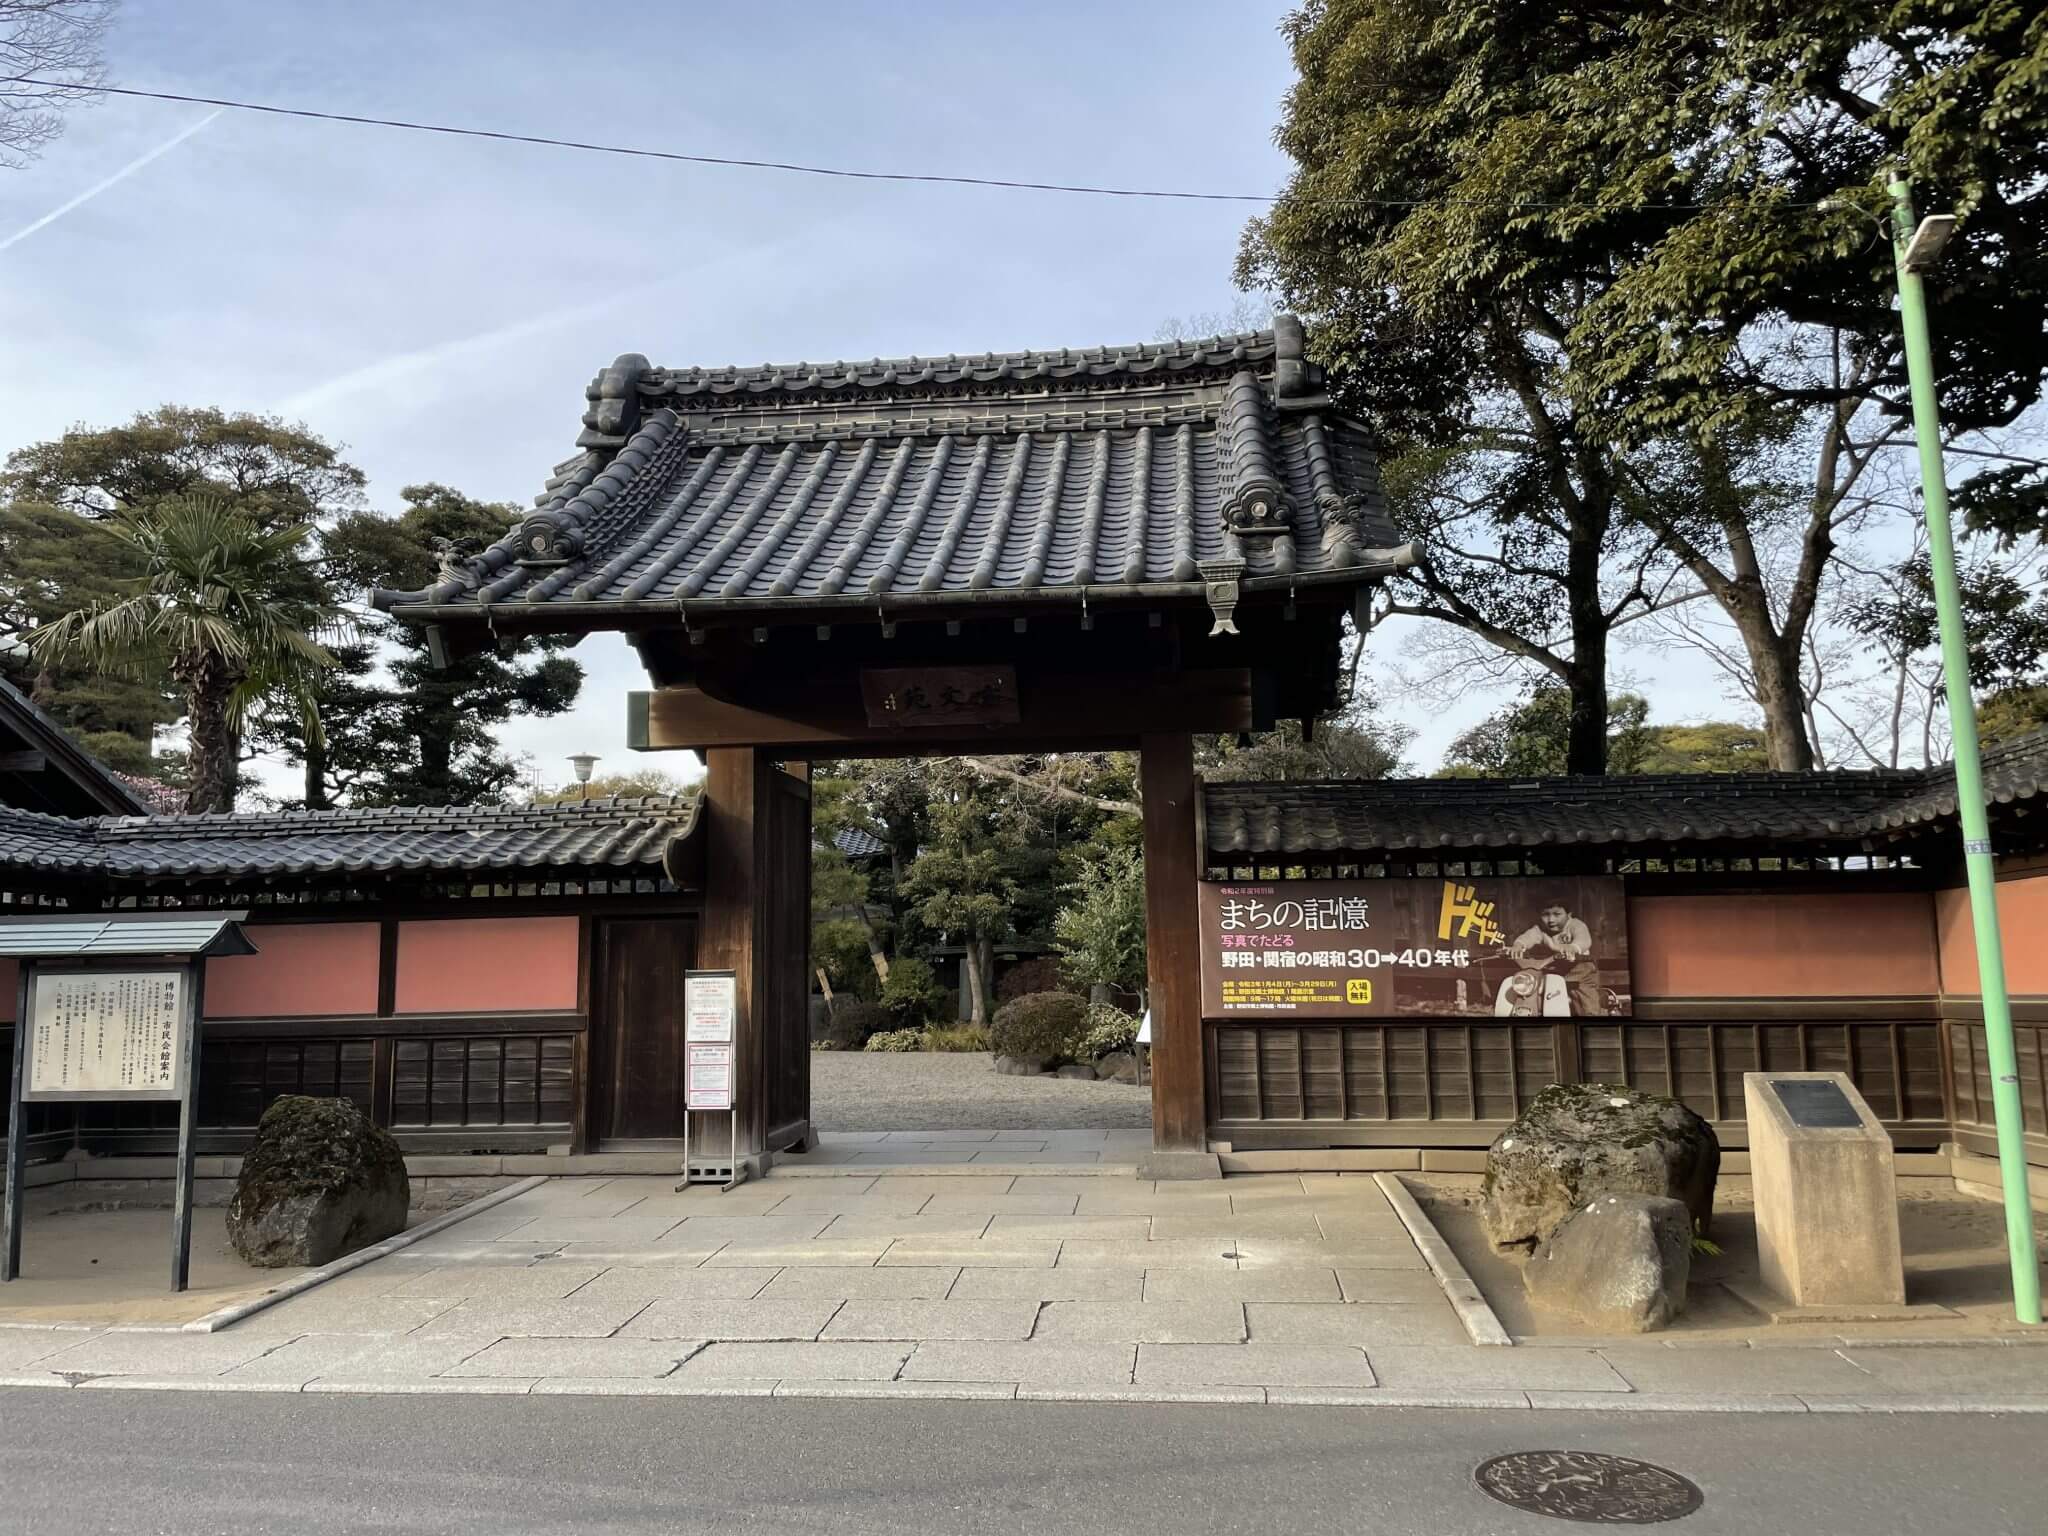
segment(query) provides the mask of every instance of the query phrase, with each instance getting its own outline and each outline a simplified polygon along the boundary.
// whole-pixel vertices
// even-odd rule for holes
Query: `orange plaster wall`
[[[456,1013],[575,1010],[578,1003],[578,924],[574,916],[413,921],[399,924],[395,1004],[397,1013]]]
[[[210,1019],[351,1014],[376,1015],[379,972],[379,925],[375,923],[316,924],[251,924],[244,930],[257,951],[255,955],[212,959],[207,962],[205,1016]]]
[[[1705,997],[1932,996],[1938,989],[1939,976],[1930,897],[1918,893],[1784,894],[1637,896],[1630,900],[1630,947],[1635,997]]]
[[[1996,892],[2008,991],[2013,994],[2048,994],[2048,874],[1998,882]],[[1980,991],[1967,889],[1957,888],[1935,893],[1943,990],[1950,994],[1977,995]]]
[[[12,1022],[16,1011],[19,980],[19,962],[0,958],[0,1022]]]

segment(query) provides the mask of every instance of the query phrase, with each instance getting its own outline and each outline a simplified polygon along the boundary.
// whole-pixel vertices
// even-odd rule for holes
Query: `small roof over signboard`
[[[250,955],[257,952],[240,927],[248,913],[231,911],[0,918],[0,956],[12,959],[153,957],[172,956],[191,958]]]

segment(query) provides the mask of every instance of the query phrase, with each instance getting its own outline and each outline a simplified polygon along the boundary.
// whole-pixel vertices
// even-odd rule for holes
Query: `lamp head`
[[[1935,266],[1955,228],[1956,221],[1954,215],[1940,214],[1923,218],[1908,243],[1900,261],[1907,271],[1924,274]]]
[[[582,753],[571,755],[568,759],[572,765],[578,782],[586,784],[590,781],[595,763],[600,760],[597,755]]]

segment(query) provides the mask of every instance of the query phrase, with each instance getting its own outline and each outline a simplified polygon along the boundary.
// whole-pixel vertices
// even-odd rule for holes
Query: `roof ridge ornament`
[[[591,405],[582,418],[584,429],[576,439],[579,447],[617,449],[625,444],[639,424],[641,406],[640,383],[652,366],[642,353],[621,354],[609,367],[599,372],[584,392]]]

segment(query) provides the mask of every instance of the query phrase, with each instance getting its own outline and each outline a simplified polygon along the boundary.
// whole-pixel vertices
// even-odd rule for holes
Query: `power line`
[[[1271,205],[1281,200],[1273,195],[1122,187],[956,175],[865,170],[753,158],[716,156],[471,127],[325,111],[191,94],[104,85],[71,84],[22,75],[4,83],[41,86],[75,92],[171,102],[311,120],[727,168],[754,169],[853,180],[961,186],[1126,198]],[[1604,205],[1587,202],[1532,199],[1433,198],[1399,199],[1346,196],[1331,200],[1365,207],[1418,208],[1451,205],[1538,209],[1593,209]],[[1610,211],[1700,211],[1733,205],[1725,201],[1644,203]],[[1780,203],[1781,208],[1807,210],[1828,207],[1830,201]]]

